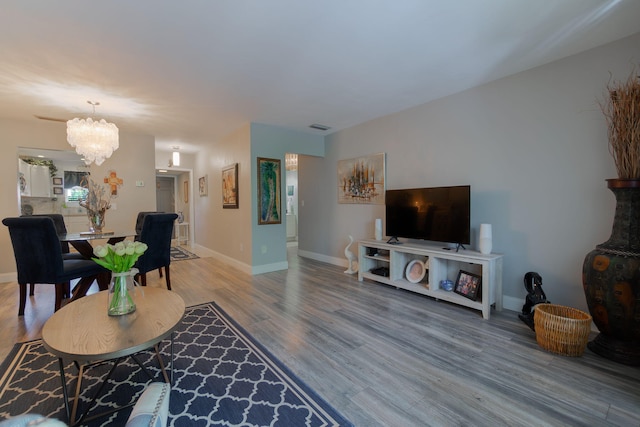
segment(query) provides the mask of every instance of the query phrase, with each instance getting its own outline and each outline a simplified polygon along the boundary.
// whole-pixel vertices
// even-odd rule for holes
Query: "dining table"
[[[127,230],[123,231],[113,231],[91,232],[67,233],[59,234],[58,237],[61,242],[67,242],[79,253],[86,259],[92,259],[94,256],[93,252],[94,248],[91,242],[100,240],[112,245],[122,241],[129,237],[135,237],[137,233],[133,230]],[[90,288],[93,282],[93,277],[85,278],[80,279],[74,288],[70,297],[72,302],[86,295]],[[111,279],[111,272],[105,269],[105,272],[98,275],[96,281],[100,290],[107,290]]]

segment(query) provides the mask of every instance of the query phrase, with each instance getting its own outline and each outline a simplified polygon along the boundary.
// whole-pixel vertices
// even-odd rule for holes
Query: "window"
[[[88,193],[87,182],[89,176],[89,172],[64,171],[64,188],[65,202],[74,204],[84,199]]]

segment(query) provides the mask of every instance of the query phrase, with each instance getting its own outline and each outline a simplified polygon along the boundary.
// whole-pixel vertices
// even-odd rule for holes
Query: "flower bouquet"
[[[96,263],[112,272],[112,277],[109,289],[108,306],[108,314],[114,316],[126,314],[133,312],[136,308],[129,291],[133,288],[134,282],[133,278],[139,271],[132,267],[138,259],[148,248],[145,243],[126,240],[123,242],[119,242],[114,245],[109,244],[96,246],[93,252],[96,257],[92,258]]]

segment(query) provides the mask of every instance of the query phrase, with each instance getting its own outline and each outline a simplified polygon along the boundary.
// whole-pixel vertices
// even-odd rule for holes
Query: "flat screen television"
[[[385,195],[386,215],[386,235],[395,240],[400,237],[450,243],[461,245],[470,244],[470,185],[459,186],[387,190]]]

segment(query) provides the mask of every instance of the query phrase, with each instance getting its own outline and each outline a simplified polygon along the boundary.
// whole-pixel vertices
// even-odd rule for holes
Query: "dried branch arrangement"
[[[640,179],[640,79],[635,68],[626,81],[614,81],[607,86],[608,96],[605,101],[600,103],[600,107],[606,118],[608,130],[609,149],[614,159],[619,179]]]
[[[107,194],[105,188],[91,179],[88,179],[88,192],[86,198],[78,203],[87,210],[89,214],[92,214],[103,213],[111,207],[109,199],[106,195]]]

